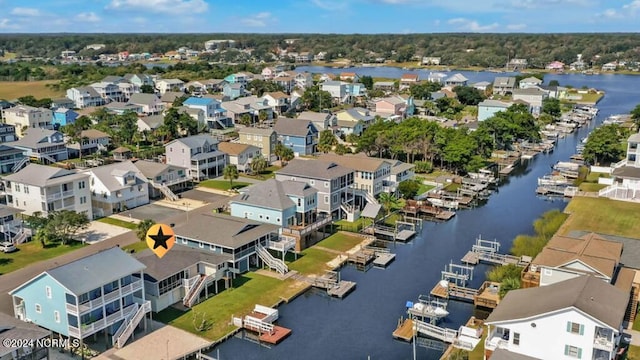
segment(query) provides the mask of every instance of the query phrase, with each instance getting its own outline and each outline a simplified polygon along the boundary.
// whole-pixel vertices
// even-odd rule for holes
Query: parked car
[[[13,243],[9,242],[4,242],[0,243],[0,251],[6,253],[10,253],[16,251],[17,251],[17,249]]]

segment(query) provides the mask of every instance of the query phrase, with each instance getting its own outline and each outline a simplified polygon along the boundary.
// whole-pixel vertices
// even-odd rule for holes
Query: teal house
[[[232,216],[277,225],[282,227],[303,226],[315,222],[317,206],[317,190],[305,182],[287,180],[282,181],[271,179],[255,184],[242,190],[239,197],[229,202]]]
[[[12,296],[15,318],[36,324],[55,333],[69,338],[84,339],[95,334],[105,337],[107,343],[119,347],[123,346],[144,318],[146,327],[146,316],[151,310],[150,302],[145,300],[143,285],[143,272],[145,266],[118,247],[114,247],[43,272],[10,292]]]
[[[512,104],[512,103],[495,100],[484,100],[478,104],[478,121],[483,121],[488,119],[494,116],[498,112],[502,111],[506,111]]]
[[[59,126],[63,126],[73,124],[78,117],[80,117],[78,113],[70,109],[62,108],[57,108],[53,113],[53,124]]]

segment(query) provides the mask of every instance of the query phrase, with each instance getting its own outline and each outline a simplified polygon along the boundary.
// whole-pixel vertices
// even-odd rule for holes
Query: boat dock
[[[348,255],[348,262],[357,265],[355,266],[360,266],[364,267],[370,264],[374,260],[375,256],[374,251],[367,249],[361,249],[356,252]]]
[[[373,261],[373,266],[381,268],[386,268],[389,264],[395,260],[395,254],[390,252],[389,248],[376,247],[368,246],[367,249],[374,252],[375,258]]]
[[[396,221],[395,227],[388,226],[379,224],[374,225],[370,231],[376,236],[378,236],[395,241],[407,242],[417,233],[416,228],[416,224],[408,222],[400,221]]]
[[[460,300],[463,301],[473,302],[474,298],[478,293],[478,290],[464,287],[460,287],[453,283],[449,283],[445,285],[442,281],[439,281],[430,292],[432,296],[444,299]]]
[[[441,209],[430,204],[429,202],[425,201],[407,200],[405,207],[401,210],[405,214],[410,214],[413,216],[424,216],[430,218],[438,220],[446,221],[450,219],[455,216],[455,212]]]
[[[259,341],[274,345],[279,343],[291,334],[291,330],[277,325],[273,324],[278,318],[279,314],[277,309],[275,309],[260,305],[255,305],[254,309],[250,314],[245,316],[242,318],[233,317],[233,324],[241,328],[257,333]]]
[[[314,287],[326,290],[328,295],[342,299],[343,298],[356,288],[356,283],[351,281],[340,280],[340,276],[338,272],[330,271],[324,275],[320,277],[307,277],[306,280]]]
[[[495,240],[491,241],[482,239],[479,235],[475,243],[472,247],[472,250],[465,254],[461,261],[466,264],[472,265],[476,265],[481,262],[498,265],[504,265],[511,264],[524,267],[530,263],[532,259],[527,256],[517,257],[512,255],[499,253],[500,243]]]
[[[570,198],[576,195],[578,191],[578,187],[568,186],[540,186],[536,189],[536,193],[540,195],[553,196],[553,195],[560,196],[568,197]]]
[[[398,327],[396,329],[393,333],[393,337],[397,339],[402,340],[409,342],[413,340],[414,334],[414,327],[413,320],[409,319],[410,318],[404,319],[400,318],[398,323]]]

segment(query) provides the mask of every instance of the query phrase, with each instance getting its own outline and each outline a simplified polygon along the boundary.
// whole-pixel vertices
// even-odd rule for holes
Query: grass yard
[[[423,174],[425,173],[418,174],[417,173],[416,178],[420,178],[431,181],[435,181],[438,177],[443,176],[453,176],[453,173],[446,171],[437,169],[429,173]]]
[[[239,189],[252,184],[247,182],[234,181],[231,187],[229,180],[206,180],[199,183],[198,187],[199,186],[220,190],[227,191],[234,189]]]
[[[0,274],[8,273],[19,269],[40,261],[50,259],[77,249],[84,245],[80,242],[73,242],[67,245],[49,245],[49,247],[43,248],[40,242],[33,241],[17,245],[18,251],[11,253],[0,253]]]
[[[594,183],[598,183],[598,179],[601,177],[605,178],[609,178],[611,177],[610,174],[604,173],[592,172],[588,174],[585,180],[587,182]]]
[[[302,251],[302,257],[300,257],[294,261],[287,264],[291,270],[295,270],[304,275],[317,275],[322,274],[331,269],[327,267],[326,263],[336,258],[336,255],[319,249],[309,248]]]
[[[259,174],[257,175],[242,174],[239,176],[243,177],[255,179],[260,180],[265,180],[273,178],[275,178],[275,171],[279,170],[281,168],[277,166],[270,166],[267,168]]]
[[[635,203],[611,200],[606,198],[597,198],[574,197],[564,211],[570,215],[559,232],[565,235],[574,230],[592,231],[602,233],[640,239],[640,223],[637,219],[640,212],[640,204]]]
[[[584,182],[579,185],[579,189],[582,191],[589,192],[597,192],[602,189],[606,187],[607,187],[607,185],[594,183]]]
[[[420,186],[417,193],[419,195],[427,192],[436,187],[432,185],[427,185],[423,183],[420,183]]]
[[[339,230],[353,232],[358,232],[364,228],[372,223],[372,219],[360,217],[359,219],[354,222],[350,222],[344,219],[334,222],[335,225],[338,225]]]
[[[132,230],[135,230],[137,225],[135,223],[129,222],[123,220],[107,217],[103,217],[105,218],[98,219],[97,221],[108,224],[125,228]]]
[[[267,306],[272,306],[279,302],[282,298],[287,299],[293,297],[309,285],[289,279],[284,281],[252,273],[248,273],[241,276],[234,281],[234,288],[228,289],[193,307],[191,311],[185,312],[169,308],[155,315],[155,319],[213,341],[220,339],[235,328],[230,322],[232,316],[243,316],[251,312],[256,304]],[[209,323],[209,328],[203,331],[199,331],[194,328],[194,314],[199,321],[202,317]]]
[[[55,98],[64,96],[64,91],[55,91],[45,85],[59,82],[54,80],[44,80],[42,81],[36,81],[28,82],[24,81],[14,82],[8,82],[4,81],[0,82],[0,99],[12,100],[24,96],[31,95],[38,99],[43,98]]]
[[[332,235],[318,243],[317,245],[323,247],[339,251],[346,252],[360,243],[364,240],[362,237],[342,232],[340,232]]]
[[[123,247],[123,250],[128,251],[128,250],[132,250],[137,253],[138,252],[140,252],[148,248],[146,241],[139,241],[137,242]]]
[[[605,95],[597,93],[593,94],[594,93],[589,93],[587,94],[582,94],[582,98],[580,102],[581,103],[588,103],[595,104]]]
[[[637,346],[629,345],[628,351],[626,355],[626,360],[640,360],[640,346]]]

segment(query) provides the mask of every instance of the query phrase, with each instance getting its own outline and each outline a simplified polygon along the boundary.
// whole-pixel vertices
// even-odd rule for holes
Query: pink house
[[[276,69],[275,69],[271,67],[266,67],[262,70],[261,74],[265,80],[269,80],[274,78],[276,75],[277,74]]]
[[[402,116],[406,110],[406,101],[400,97],[394,96],[389,97],[380,99],[375,102],[376,109],[375,111],[376,113],[392,115],[398,115]]]
[[[552,62],[546,66],[546,69],[551,70],[563,70],[565,65],[564,63],[557,61],[553,61],[555,62]]]

